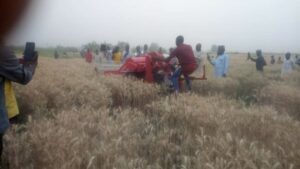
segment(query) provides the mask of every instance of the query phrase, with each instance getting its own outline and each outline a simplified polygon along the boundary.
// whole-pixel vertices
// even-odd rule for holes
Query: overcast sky
[[[116,43],[119,41],[124,41],[128,42],[133,46],[140,44],[155,42],[166,48],[174,46],[176,35],[183,35],[185,38],[185,42],[194,46],[198,42],[202,43],[204,49],[210,49],[212,44],[222,44],[226,46],[227,50],[238,51],[252,51],[259,48],[265,51],[283,52],[287,51],[296,52],[300,52],[300,0],[38,0],[31,6],[30,11],[19,25],[18,28],[10,38],[10,43],[18,44],[22,44],[26,41],[34,41],[41,46],[54,46],[58,45],[75,46],[79,46],[91,41]]]

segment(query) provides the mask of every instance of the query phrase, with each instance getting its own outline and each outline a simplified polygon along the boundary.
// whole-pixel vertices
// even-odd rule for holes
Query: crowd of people
[[[24,85],[30,82],[34,75],[38,62],[38,56],[37,51],[33,53],[32,60],[28,61],[17,58],[13,51],[4,46],[4,41],[5,37],[9,32],[20,16],[22,9],[26,6],[26,1],[18,1],[19,5],[15,5],[13,1],[7,1],[5,3],[12,2],[7,8],[8,10],[0,10],[0,16],[10,19],[3,19],[0,31],[0,113],[0,165],[3,146],[3,137],[6,131],[10,127],[10,122],[19,112],[16,99],[13,92],[12,83],[13,82],[19,83]],[[205,58],[201,50],[202,46],[200,43],[196,45],[195,50],[189,45],[184,43],[184,37],[179,35],[176,39],[176,48],[170,48],[169,56],[164,60],[170,63],[171,67],[171,82],[175,93],[179,93],[179,77],[183,74],[188,91],[192,89],[190,77],[191,74],[198,70],[203,73],[204,62]],[[102,44],[98,50],[93,51],[89,49],[83,54],[87,63],[94,63],[96,71],[100,71],[102,64],[107,63],[120,64],[130,57],[139,57],[149,52],[148,45],[144,44],[143,49],[139,45],[135,49],[135,53],[132,54],[128,43],[122,51],[119,46],[113,47],[103,44]],[[214,76],[218,78],[226,78],[229,73],[229,57],[225,52],[225,46],[218,46],[217,57],[213,57],[207,54],[207,59],[214,69]],[[300,59],[297,54],[293,60],[290,52],[285,54],[284,60],[278,56],[277,63],[282,65],[281,75],[285,78],[293,71],[295,63],[300,66]],[[248,59],[256,63],[256,68],[258,72],[263,72],[264,68],[267,64],[261,50],[256,50],[256,57],[252,57],[250,53],[248,53]],[[271,56],[271,65],[276,63],[276,61],[275,56]],[[55,50],[54,58],[59,58],[59,54]],[[162,53],[162,48],[158,48],[158,52]]]
[[[142,51],[141,46],[137,46],[135,49],[135,53],[131,52],[130,45],[126,44],[122,50],[119,46],[112,47],[108,45],[104,44],[101,44],[99,49],[94,50],[93,52],[89,47],[86,52],[82,51],[81,54],[85,59],[87,63],[93,63],[95,66],[95,70],[100,73],[101,67],[104,64],[114,64],[118,65],[124,62],[127,58],[132,57],[138,57],[143,55],[144,54],[148,53],[148,46],[149,45],[145,44]]]
[[[182,75],[185,80],[187,89],[191,91],[191,86],[190,75],[197,71],[201,76],[205,76],[204,68],[205,64],[205,59],[204,55],[202,51],[202,46],[200,43],[196,44],[195,49],[192,48],[192,46],[184,43],[184,37],[179,35],[176,39],[176,48],[170,48],[168,56],[165,60],[170,66],[172,71],[172,75],[170,78],[173,88],[175,92],[179,92],[179,87],[178,80]],[[149,52],[147,43],[143,46],[143,50],[140,45],[135,48],[135,52],[131,52],[129,44],[127,44],[122,51],[118,45],[111,50],[110,46],[103,44],[100,46],[100,50],[93,52],[89,49],[84,56],[87,63],[94,63],[96,72],[101,72],[101,66],[106,63],[111,64],[120,64],[124,62],[127,58],[132,57],[140,57]],[[214,70],[213,73],[215,78],[227,78],[229,71],[229,66],[230,60],[229,56],[225,51],[225,45],[220,45],[217,49],[217,54],[215,57],[208,53],[207,54],[207,61],[212,65]],[[284,79],[289,76],[292,71],[293,73],[294,65],[297,64],[300,66],[300,59],[297,54],[294,61],[291,56],[291,53],[287,52],[283,60],[278,56],[277,63],[274,54],[271,57],[270,65],[277,64],[275,63],[282,65],[281,75]],[[263,72],[264,68],[267,64],[263,54],[262,50],[256,50],[256,55],[254,58],[249,52],[247,59],[256,63],[256,70],[259,72]],[[157,52],[163,53],[161,47]]]
[[[281,59],[281,57],[278,57],[277,62],[277,64],[282,65],[281,70],[281,76],[284,80],[285,79],[289,77],[289,74],[291,74],[295,68],[295,66],[296,64],[300,66],[300,60],[298,57],[298,55],[295,55],[295,59],[292,59],[292,56],[290,52],[287,52],[284,57],[284,60]],[[247,60],[250,60],[256,63],[256,70],[260,72],[263,72],[264,70],[264,66],[268,65],[267,64],[261,50],[257,50],[256,53],[257,57],[255,58],[252,57],[250,53],[248,53],[248,57]],[[271,65],[272,65],[276,64],[276,60],[274,55],[271,55],[270,64]]]

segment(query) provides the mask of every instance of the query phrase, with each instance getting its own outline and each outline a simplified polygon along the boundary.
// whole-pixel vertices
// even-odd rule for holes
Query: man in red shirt
[[[179,85],[178,81],[181,74],[183,74],[185,79],[188,90],[191,90],[191,84],[189,76],[191,74],[196,70],[198,66],[194,54],[192,47],[190,45],[184,44],[184,38],[183,36],[179,36],[176,38],[176,42],[177,48],[173,50],[173,51],[168,59],[168,61],[173,58],[177,56],[180,66],[178,69],[176,69],[172,77],[172,81],[175,92],[179,92]]]

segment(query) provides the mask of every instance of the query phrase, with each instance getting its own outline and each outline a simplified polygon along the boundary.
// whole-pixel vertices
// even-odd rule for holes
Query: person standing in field
[[[123,53],[122,62],[125,62],[126,59],[130,57],[130,48],[129,44],[126,44],[125,49]]]
[[[6,90],[6,86],[12,82],[16,82],[25,85],[30,82],[34,74],[37,64],[38,59],[38,55],[36,51],[35,54],[33,61],[27,62],[26,63],[25,59],[23,64],[20,64],[19,60],[12,51],[5,47],[2,46],[0,41],[0,91],[1,89],[0,96],[0,160],[1,158],[3,147],[3,137],[10,124],[9,123],[8,114],[10,110],[10,108],[15,107],[17,107],[16,102],[17,101],[9,103],[7,99]],[[12,101],[14,100],[9,100]]]
[[[122,59],[122,54],[120,50],[119,46],[116,46],[113,51],[113,59],[115,64],[120,64]]]
[[[290,54],[289,52],[285,54],[285,60],[283,64],[282,65],[281,77],[283,78],[287,78],[288,75],[292,73],[294,67],[294,63],[291,58],[291,52]]]
[[[171,78],[175,93],[178,93],[179,91],[179,77],[180,79],[181,74],[185,76],[184,77],[187,87],[188,90],[191,90],[191,82],[189,76],[191,74],[196,70],[198,66],[194,54],[192,47],[190,45],[184,44],[184,37],[182,36],[178,36],[176,39],[176,44],[177,48],[174,49],[167,60],[169,62],[172,58],[177,57],[179,64],[180,65],[173,74]]]
[[[275,58],[273,54],[271,57],[270,65],[271,63],[271,65],[275,64]]]
[[[295,64],[296,64],[300,66],[300,59],[297,54],[295,57]]]
[[[9,34],[23,13],[29,1],[27,0],[18,1],[14,0],[8,1],[2,1],[1,4],[3,8],[0,10],[1,23],[0,30],[0,91],[1,89],[0,96],[0,168],[2,168],[2,161],[1,161],[3,146],[3,137],[6,131],[9,127],[9,114],[12,110],[12,108],[17,108],[17,102],[13,100],[9,101],[8,97],[13,95],[9,95],[7,91],[7,86],[11,87],[11,82],[16,82],[24,85],[30,82],[34,74],[36,67],[38,63],[38,53],[35,51],[31,61],[21,60],[22,64],[20,64],[20,60],[16,56],[13,51],[8,48],[4,46],[4,40],[7,34]],[[4,8],[9,10],[2,10]]]
[[[91,49],[88,49],[86,54],[85,55],[85,59],[87,63],[92,63],[93,55]]]
[[[112,64],[112,59],[113,57],[111,47],[108,45],[106,45],[106,58],[109,64]]]
[[[136,50],[135,56],[138,57],[142,55],[141,48],[142,47],[138,46],[137,45]]]
[[[277,61],[277,64],[283,64],[283,62],[280,56]]]
[[[196,48],[194,55],[195,55],[198,66],[198,69],[201,75],[203,75],[204,61],[204,57],[203,57],[201,49],[202,49],[202,45],[199,43],[197,44],[195,50]]]
[[[59,55],[57,50],[55,50],[54,54],[54,58],[57,59],[59,58]]]
[[[250,53],[248,53],[248,60],[250,59],[252,61],[256,63],[256,70],[260,72],[263,72],[264,68],[265,65],[266,67],[266,62],[262,54],[262,51],[261,50],[257,50],[256,52],[257,58],[252,58]]]
[[[218,78],[223,77],[227,77],[228,73],[229,65],[229,57],[226,53],[225,55],[225,46],[219,46],[217,51],[217,55],[215,59],[211,59],[210,55],[208,54],[207,53],[207,58],[210,64],[213,65],[214,69],[214,76]]]
[[[148,45],[146,43],[143,48],[143,54],[149,53],[148,52]]]
[[[98,74],[101,70],[101,66],[103,63],[105,58],[105,54],[106,46],[102,44],[100,47],[100,53],[98,49],[97,51],[96,49],[94,59],[93,62],[94,60],[95,70]]]

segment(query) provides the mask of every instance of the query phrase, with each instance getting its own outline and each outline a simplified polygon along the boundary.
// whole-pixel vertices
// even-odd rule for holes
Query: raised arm
[[[6,48],[1,48],[0,51],[0,76],[1,76],[9,80],[22,84],[26,84],[31,80],[36,68],[36,63],[27,63],[21,64],[19,63],[19,59],[14,55],[12,51]]]
[[[248,55],[247,60],[252,60],[250,61],[256,62],[258,60],[254,58],[253,59],[250,53],[248,51]]]

